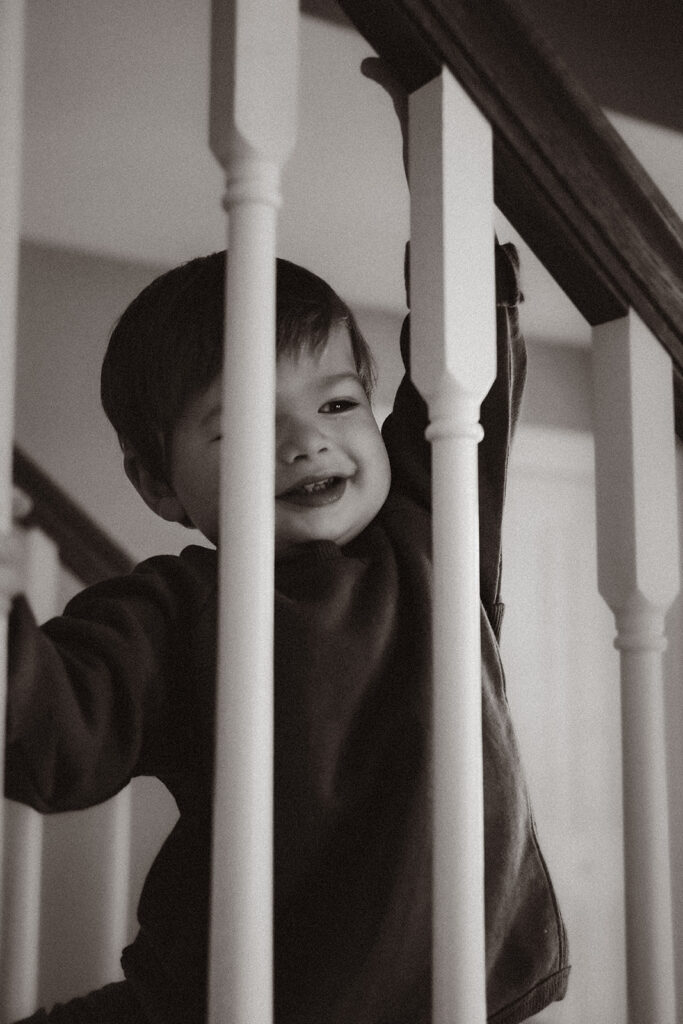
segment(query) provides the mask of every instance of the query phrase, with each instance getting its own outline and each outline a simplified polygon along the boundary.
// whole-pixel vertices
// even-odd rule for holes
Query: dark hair
[[[170,436],[190,397],[209,385],[221,370],[223,345],[225,251],[190,261],[167,272],[149,284],[125,310],[111,334],[101,373],[101,398],[105,412],[118,434],[121,445],[132,448],[149,471],[160,478],[167,478]],[[276,355],[312,351],[325,344],[333,327],[342,322],[348,327],[356,369],[369,397],[374,384],[374,364],[367,345],[350,310],[329,285],[314,273],[280,258],[276,266]]]

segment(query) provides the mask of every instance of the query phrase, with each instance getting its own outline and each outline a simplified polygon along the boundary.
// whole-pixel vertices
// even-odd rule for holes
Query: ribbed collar
[[[276,571],[296,566],[312,564],[312,565],[323,564],[341,557],[341,549],[335,542],[328,540],[321,540],[302,544],[288,550],[281,555],[276,557]]]

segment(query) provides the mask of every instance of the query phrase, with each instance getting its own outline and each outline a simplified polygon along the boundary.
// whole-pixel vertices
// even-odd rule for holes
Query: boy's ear
[[[168,483],[152,474],[142,463],[135,450],[124,444],[124,469],[128,478],[151,510],[166,521],[187,524],[188,518],[183,506]]]

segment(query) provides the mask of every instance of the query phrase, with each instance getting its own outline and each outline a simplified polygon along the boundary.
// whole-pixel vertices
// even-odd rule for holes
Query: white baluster
[[[6,545],[11,525],[11,471],[14,415],[15,346],[19,247],[21,155],[21,136],[23,109],[23,77],[24,9],[23,0],[5,0],[0,6],[0,545]],[[7,617],[13,586],[13,573],[4,569],[0,557],[0,795],[4,793],[4,767],[6,696],[7,637]],[[4,845],[4,827],[0,808],[0,854]],[[2,857],[0,857],[0,894],[2,890]]]
[[[132,799],[130,784],[108,803],[106,818],[103,824],[108,834],[106,870],[104,874],[102,889],[99,895],[102,930],[102,943],[97,956],[103,985],[110,980],[113,972],[118,971],[122,948],[128,943],[129,905],[129,893],[131,878],[131,829]]]
[[[272,640],[274,543],[275,235],[281,168],[292,147],[295,132],[298,14],[297,0],[214,0],[212,25],[211,148],[226,172],[225,207],[229,214],[230,252],[227,277],[223,428],[220,563],[220,620],[214,818],[211,947],[209,992],[210,1020],[216,1024],[266,1024],[272,1017],[272,884],[273,738]]]
[[[634,311],[627,316],[593,329],[599,589],[615,616],[621,661],[624,814],[629,1022],[633,1024],[675,1024],[676,1018],[663,692],[664,617],[678,590],[678,542],[672,376],[671,359]]]
[[[0,1020],[14,1021],[27,1016],[35,1010],[38,1001],[39,943],[43,838],[43,817],[29,807],[7,801],[6,805],[5,886],[2,966],[0,972]],[[58,611],[59,559],[56,545],[38,528],[22,532],[24,590],[38,621],[45,621]]]
[[[36,1009],[38,997],[38,983],[42,850],[43,829],[41,816],[32,809],[7,800],[4,807],[5,819],[5,878],[3,908],[4,912],[2,933],[3,951],[0,974],[0,1021],[7,1022],[23,1019]]]
[[[482,1024],[486,1021],[482,749],[477,446],[480,439],[479,408],[496,375],[496,347],[492,153],[492,138],[489,125],[448,71],[410,97],[412,376],[429,405],[433,468],[434,606],[434,923],[433,1024]]]

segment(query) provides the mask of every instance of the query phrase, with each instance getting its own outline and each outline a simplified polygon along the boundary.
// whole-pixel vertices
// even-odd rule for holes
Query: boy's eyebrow
[[[357,373],[350,371],[345,371],[337,374],[331,374],[321,378],[319,383],[324,387],[334,387],[348,382],[362,386],[362,382]],[[204,427],[217,415],[221,414],[222,410],[222,401],[218,400],[210,406],[200,419],[200,426]]]
[[[332,374],[325,377],[321,378],[320,383],[324,386],[335,386],[347,382],[359,384],[362,388],[362,383],[357,373],[348,371],[337,374]]]

